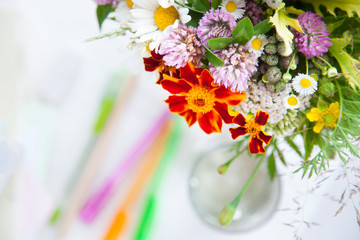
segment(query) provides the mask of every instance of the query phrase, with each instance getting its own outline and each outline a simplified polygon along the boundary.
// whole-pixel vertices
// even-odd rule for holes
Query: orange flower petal
[[[249,143],[249,150],[251,154],[263,154],[265,153],[265,149],[263,147],[263,142],[259,139],[255,137],[251,137]]]
[[[173,96],[169,96],[169,97],[165,102],[169,104],[169,108],[170,112],[179,113],[183,112],[187,110],[188,110],[187,107],[188,104],[184,96],[177,96],[171,95]]]
[[[229,130],[231,134],[231,135],[234,140],[240,136],[242,136],[246,134],[247,132],[246,133],[246,128],[240,127],[236,127],[238,128],[230,128]]]
[[[195,85],[195,84],[199,84],[199,82],[197,76],[200,76],[203,70],[203,68],[197,68],[192,65],[194,64],[188,63],[184,67],[180,69],[180,77],[184,79],[185,79],[191,83]]]
[[[239,104],[244,100],[246,99],[246,94],[244,93],[237,92],[233,92],[223,86],[220,87],[214,91],[215,95],[216,98],[220,101],[228,104],[234,106]]]
[[[268,145],[269,144],[271,139],[272,139],[272,136],[267,134],[262,131],[261,131],[258,136],[260,140],[264,142],[264,143]]]
[[[163,88],[172,94],[183,94],[189,92],[190,89],[192,88],[185,80],[181,79],[174,78],[170,76],[164,74],[164,78],[160,83]]]
[[[212,88],[212,84],[214,80],[213,76],[211,75],[209,71],[205,69],[206,70],[203,70],[200,76],[199,81],[199,85],[202,86],[210,88],[208,89]]]
[[[153,59],[154,58],[148,57],[150,58],[143,58],[143,62],[145,66],[145,70],[150,72],[154,71],[160,66],[160,62]]]
[[[233,123],[235,123],[243,127],[245,126],[246,122],[246,121],[245,117],[241,114],[240,113],[234,118],[233,119]]]
[[[191,110],[187,110],[189,111],[185,111],[181,113],[179,113],[179,115],[184,117],[189,127],[193,125],[196,122],[197,118],[197,114]]]
[[[262,126],[266,125],[267,122],[269,117],[269,114],[260,110],[258,110],[255,117],[254,121],[258,124]]]
[[[228,107],[225,103],[223,103],[215,102],[214,109],[221,117],[224,121],[224,122],[228,124],[232,123],[233,117],[229,114]]]
[[[222,120],[220,116],[214,111],[210,111],[210,112],[204,114],[198,113],[198,122],[200,127],[205,133],[209,134],[215,132],[221,132],[222,124]]]

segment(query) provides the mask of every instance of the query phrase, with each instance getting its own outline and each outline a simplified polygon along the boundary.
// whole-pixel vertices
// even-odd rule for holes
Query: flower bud
[[[276,83],[281,80],[282,76],[282,74],[281,70],[277,67],[270,67],[266,74],[267,78],[268,79],[270,83]]]
[[[268,54],[276,54],[277,52],[277,46],[274,44],[267,44],[264,49],[264,51]]]
[[[283,75],[282,79],[287,83],[288,82],[292,79],[292,75],[290,73],[287,73],[283,74]]]
[[[281,92],[285,90],[286,88],[286,83],[281,81],[281,82],[276,83],[275,87],[276,91],[277,92]]]
[[[326,82],[322,84],[321,85],[319,88],[320,93],[325,96],[327,97],[332,96],[335,92],[335,85],[331,82]]]
[[[311,74],[309,75],[317,81],[319,80],[319,78],[317,74]]]
[[[225,206],[221,212],[218,219],[220,224],[224,226],[225,225],[227,225],[231,223],[236,209],[233,205],[229,204],[230,205]]]
[[[278,56],[276,55],[272,55],[270,54],[266,56],[265,62],[270,66],[276,66],[278,64],[279,60]]]
[[[335,77],[338,73],[337,69],[334,67],[330,67],[328,70],[328,77],[330,78]]]
[[[228,168],[228,165],[226,164],[221,165],[220,168],[219,166],[217,170],[219,174],[223,175],[227,172]]]

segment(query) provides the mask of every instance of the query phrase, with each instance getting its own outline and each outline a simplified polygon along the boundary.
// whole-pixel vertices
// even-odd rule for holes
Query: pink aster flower
[[[226,49],[224,49],[219,52],[218,57],[223,60],[225,64],[220,67],[210,66],[210,72],[213,76],[216,84],[222,85],[228,88],[233,92],[237,91],[244,92],[248,87],[248,82],[254,73],[257,71],[258,61],[255,53],[252,53],[248,51],[245,46],[241,46],[237,44],[232,44]]]
[[[178,26],[178,28],[174,29],[170,32],[169,37],[162,42],[159,49],[159,53],[163,55],[163,60],[165,61],[165,65],[170,66],[176,66],[176,68],[180,68],[185,66],[187,62],[191,62],[194,66],[200,67],[200,62],[201,58],[205,55],[205,50],[200,41],[196,35],[196,28],[191,26],[187,27],[188,26],[182,24]]]
[[[198,31],[197,29],[197,34],[203,44],[208,47],[207,41],[212,38],[225,37],[231,37],[231,31],[235,28],[236,24],[235,18],[229,13],[218,9],[216,10],[212,9],[205,14],[199,22]]]
[[[295,33],[295,41],[299,47],[299,52],[303,53],[308,59],[309,59],[315,56],[322,56],[328,49],[332,44],[330,39],[328,36],[330,34],[326,25],[321,19],[321,17],[314,13],[308,12],[299,15],[298,20],[301,27],[305,34],[298,32]]]
[[[119,5],[119,0],[95,0],[95,3],[98,5],[106,5],[112,3],[113,7],[117,7],[118,3]]]

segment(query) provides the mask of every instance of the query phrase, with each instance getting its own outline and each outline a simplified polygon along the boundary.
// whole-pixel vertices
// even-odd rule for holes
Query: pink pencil
[[[134,165],[139,158],[148,148],[159,133],[169,117],[169,112],[170,111],[166,110],[155,123],[152,127],[144,136],[141,140],[134,148],[126,158],[125,160],[121,161],[114,171],[103,184],[88,200],[80,212],[80,216],[83,221],[90,223],[97,215],[109,199],[113,191],[120,181],[122,179],[125,177],[125,173]]]

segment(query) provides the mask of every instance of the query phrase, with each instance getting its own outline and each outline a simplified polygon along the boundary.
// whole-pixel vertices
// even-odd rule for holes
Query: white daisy
[[[258,58],[263,52],[264,48],[264,47],[268,42],[267,38],[262,34],[261,34],[257,36],[253,36],[249,42],[246,45],[249,50],[249,52],[255,53]]]
[[[288,96],[284,99],[284,104],[287,109],[296,109],[300,107],[300,103],[299,98],[295,95],[292,94]]]
[[[122,23],[126,23],[129,21],[130,17],[130,9],[132,9],[133,4],[132,0],[128,0],[124,1],[121,1],[117,7],[115,11],[115,18],[118,22]]]
[[[220,4],[221,10],[228,12],[232,15],[233,15],[235,19],[239,19],[242,18],[245,12],[245,0],[225,0]]]
[[[158,47],[163,39],[171,31],[172,27],[176,27],[180,23],[184,24],[191,20],[191,18],[188,14],[189,10],[186,8],[180,7],[179,5],[175,4],[173,0],[133,0],[133,9],[130,10],[131,18],[129,21],[129,25],[131,29],[135,32],[135,35],[139,37],[140,42],[150,42],[149,46],[151,50],[152,50]]]
[[[292,82],[292,86],[295,91],[301,95],[303,95],[307,96],[313,94],[317,89],[318,82],[312,77],[308,75],[300,73],[300,74],[293,78]]]

